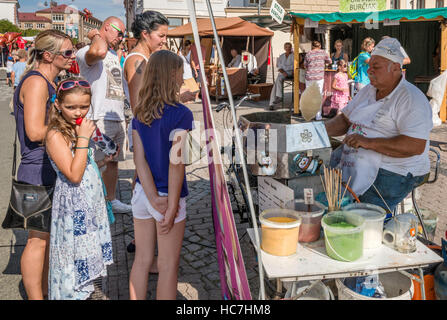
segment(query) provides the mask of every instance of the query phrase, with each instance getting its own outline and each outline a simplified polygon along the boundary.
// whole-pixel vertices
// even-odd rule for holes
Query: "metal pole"
[[[265,300],[265,293],[263,273],[259,235],[252,197],[245,160],[243,156],[243,151],[240,134],[239,133],[234,103],[228,76],[224,65],[222,69],[233,119],[233,124],[235,129],[236,141],[236,145],[240,160],[241,160],[244,178],[247,190],[247,194],[252,221],[254,227],[254,231],[259,270],[260,284],[260,299]],[[218,36],[210,0],[206,0],[210,19],[212,25],[214,37],[216,43],[216,47],[220,60],[224,61],[221,47],[218,45]],[[187,2],[191,17],[191,21],[195,37],[198,37],[198,30],[193,28],[197,28],[194,9],[193,0],[188,0]],[[197,50],[199,57],[200,70],[205,84],[205,76],[203,62],[201,59],[201,51],[200,44],[196,43]],[[205,85],[207,97],[209,96],[208,89]]]

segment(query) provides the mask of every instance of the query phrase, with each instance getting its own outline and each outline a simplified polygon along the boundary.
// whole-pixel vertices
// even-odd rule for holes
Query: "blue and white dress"
[[[53,161],[51,162],[57,174],[57,179],[54,192],[50,238],[49,277],[49,300],[86,300],[94,290],[93,280],[101,276],[107,276],[107,265],[113,264],[112,243],[111,234],[102,182],[98,174],[98,169],[92,157],[92,149],[89,149],[86,168],[80,184],[73,184],[59,171]]]

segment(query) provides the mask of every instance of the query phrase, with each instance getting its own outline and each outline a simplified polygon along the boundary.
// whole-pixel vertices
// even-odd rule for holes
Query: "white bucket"
[[[318,281],[307,293],[297,299],[300,300],[334,300],[333,294],[329,287],[326,286],[322,281]],[[295,297],[309,287],[312,283],[309,281],[300,281],[296,283],[296,289],[294,293],[291,292],[293,282],[284,282],[284,286],[287,290],[284,298],[287,299]]]
[[[389,273],[379,274],[379,280],[382,284],[385,290],[386,298],[375,298],[362,295],[348,288],[344,283],[344,279],[336,279],[336,285],[338,289],[338,300],[411,300],[414,293],[414,289],[413,282],[410,278],[404,275],[399,272],[391,272]]]

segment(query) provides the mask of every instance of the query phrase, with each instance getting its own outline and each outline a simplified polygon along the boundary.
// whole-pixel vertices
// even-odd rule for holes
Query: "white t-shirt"
[[[7,72],[10,73],[12,72],[12,70],[14,63],[13,61],[8,60],[6,64]]]
[[[191,56],[191,51],[185,56],[184,57],[181,51],[178,53],[181,58],[182,58],[184,64],[183,73],[183,79],[185,80],[193,78],[191,66],[190,62]]]
[[[378,102],[384,103],[377,111],[368,116],[371,120],[369,125],[386,138],[390,138],[400,135],[426,140],[426,146],[424,151],[421,155],[417,155],[405,158],[398,158],[382,155],[382,160],[380,168],[405,176],[410,172],[414,176],[421,176],[427,174],[430,170],[430,164],[428,155],[430,136],[430,132],[433,127],[431,107],[427,99],[420,89],[407,81],[402,76],[402,79],[396,88],[386,97],[376,102],[376,89],[370,84],[363,88],[348,104],[342,111],[349,119],[354,116],[357,107],[363,105],[367,101],[371,104]],[[368,113],[368,108],[363,111]]]
[[[98,120],[100,119],[116,121],[124,121],[124,97],[122,69],[117,55],[109,51],[104,59],[91,66],[87,65],[85,59],[85,55],[91,46],[85,46],[78,51],[76,55],[76,59],[80,69],[80,74],[90,83],[92,90],[92,106],[87,117],[93,120]]]

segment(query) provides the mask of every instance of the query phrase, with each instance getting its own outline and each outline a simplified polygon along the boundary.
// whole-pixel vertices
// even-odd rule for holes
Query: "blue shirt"
[[[169,158],[172,145],[172,141],[174,130],[193,130],[193,113],[185,106],[181,104],[174,106],[164,104],[162,117],[153,121],[150,126],[140,122],[136,117],[132,121],[132,129],[137,131],[142,142],[146,160],[151,170],[155,185],[158,192],[168,193],[168,183],[170,159]],[[188,193],[185,173],[182,187],[180,197],[186,197]],[[138,177],[136,182],[139,182]]]
[[[22,76],[26,68],[26,62],[22,62],[18,61],[13,66],[12,71],[14,72],[15,76],[14,86],[18,86],[19,82],[20,84],[20,79]]]
[[[358,58],[358,74],[356,78],[355,77],[355,82],[357,82],[366,85],[370,83],[370,81],[367,72],[369,65],[365,61],[370,58],[372,58],[370,54],[366,52],[361,52]]]

